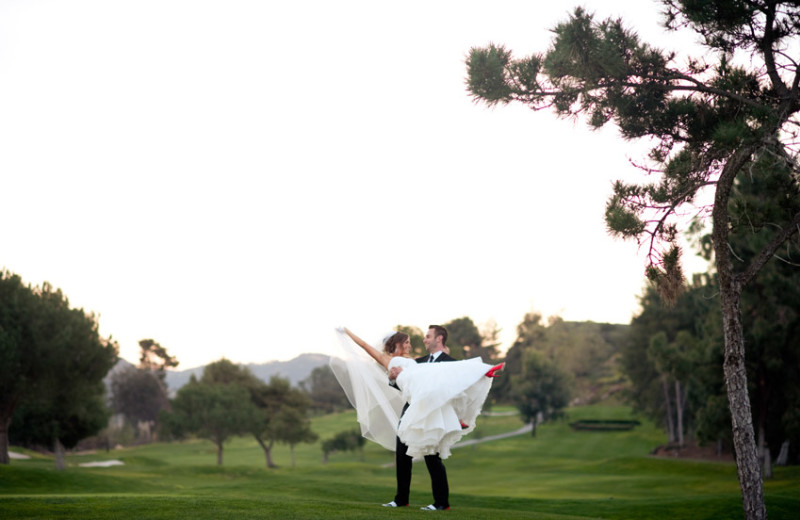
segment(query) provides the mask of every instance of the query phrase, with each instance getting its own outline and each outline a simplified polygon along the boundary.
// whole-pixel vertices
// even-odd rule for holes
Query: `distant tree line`
[[[141,339],[139,364],[109,372],[118,360],[116,343],[99,336],[96,316],[70,308],[65,296],[46,284],[40,288],[25,286],[19,277],[3,271],[0,281],[0,392],[0,461],[8,463],[8,443],[54,450],[59,468],[63,466],[64,449],[70,449],[88,437],[95,436],[95,443],[108,446],[120,438],[115,428],[131,429],[131,442],[178,439],[193,436],[210,440],[217,448],[217,462],[222,465],[225,442],[233,436],[252,435],[264,452],[267,467],[275,467],[271,453],[276,442],[288,445],[294,456],[294,446],[318,439],[310,427],[309,413],[329,413],[348,409],[350,405],[328,365],[316,368],[296,389],[286,380],[275,376],[268,383],[257,378],[246,368],[223,359],[206,366],[200,379],[193,378],[170,400],[165,378],[166,370],[178,366],[178,360],[154,339]],[[493,401],[515,403],[526,422],[541,414],[546,418],[556,415],[568,402],[570,379],[559,370],[556,359],[539,344],[523,334],[512,349],[512,355],[521,355],[525,363],[515,363],[507,378],[498,378]],[[481,357],[487,364],[499,361],[497,324],[490,322],[480,330],[469,317],[461,317],[444,324],[449,331],[448,346],[454,358]],[[398,326],[411,335],[415,355],[424,355],[423,332],[416,327]],[[356,446],[344,436],[326,440],[326,454]],[[521,334],[529,328],[527,320],[520,328]],[[532,345],[542,352],[527,352]],[[107,375],[108,393],[103,382]]]
[[[63,294],[46,284],[40,288],[25,286],[17,276],[3,271],[0,283],[0,396],[0,456],[8,462],[8,443],[52,449],[61,468],[65,451],[91,435],[110,436],[107,424],[112,412],[135,428],[136,442],[194,437],[209,439],[217,448],[217,463],[222,464],[224,443],[233,436],[252,435],[264,452],[267,467],[275,467],[271,452],[276,444],[289,445],[294,465],[294,446],[319,439],[310,427],[310,414],[328,414],[351,408],[329,366],[316,367],[296,389],[284,378],[261,381],[246,368],[222,359],[207,366],[199,379],[193,378],[170,401],[164,373],[179,364],[155,339],[140,340],[140,365],[116,371],[108,377],[109,397],[105,396],[102,379],[117,359],[117,344],[98,335],[96,316],[71,308]],[[627,325],[564,321],[558,317],[543,318],[539,313],[527,313],[518,327],[515,341],[503,356],[497,351],[499,330],[493,322],[479,329],[468,316],[446,322],[450,352],[456,358],[481,357],[486,363],[507,362],[505,373],[493,382],[487,408],[496,403],[515,405],[523,421],[535,425],[562,416],[566,406],[615,398],[628,400],[638,410],[664,426],[671,444],[680,447],[690,442],[713,443],[721,450],[732,449],[731,422],[722,372],[723,344],[719,307],[715,303],[715,273],[694,277],[671,306],[664,303],[652,285],[641,296],[641,312]],[[754,421],[765,470],[775,458],[778,464],[799,463],[800,426],[800,271],[789,262],[768,262],[756,283],[743,292],[743,319],[747,329],[748,367]],[[322,442],[324,458],[336,452],[361,448],[345,431]],[[411,326],[397,326],[411,335],[415,356],[424,354],[423,331]],[[745,256],[755,236],[743,233],[731,246]],[[711,254],[707,236],[697,235],[698,249],[707,257]]]

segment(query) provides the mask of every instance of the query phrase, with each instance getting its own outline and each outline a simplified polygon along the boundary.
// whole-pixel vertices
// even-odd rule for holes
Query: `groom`
[[[449,510],[449,490],[445,466],[438,454],[424,456],[425,461],[431,480],[434,503],[422,508],[424,510]],[[412,457],[407,455],[408,447],[397,437],[396,442],[396,466],[397,494],[392,502],[383,505],[387,507],[395,507],[408,506],[412,471]],[[430,325],[424,339],[424,344],[429,354],[416,359],[417,363],[456,361],[447,354],[446,342],[448,333],[446,329],[439,325]],[[402,368],[394,367],[389,371],[390,385],[398,388],[395,381]],[[403,409],[403,414],[410,404],[406,403]]]

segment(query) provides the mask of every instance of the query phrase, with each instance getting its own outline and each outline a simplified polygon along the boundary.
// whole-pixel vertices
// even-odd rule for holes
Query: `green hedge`
[[[642,423],[636,420],[582,420],[570,423],[570,425],[574,430],[597,431],[625,431],[630,430]]]

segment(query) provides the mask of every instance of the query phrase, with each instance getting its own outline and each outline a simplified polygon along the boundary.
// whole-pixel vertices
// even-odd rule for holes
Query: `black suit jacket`
[[[433,361],[434,363],[446,361],[454,361],[456,360],[444,352],[441,352],[437,358]],[[416,363],[427,363],[431,354],[426,355],[415,359]]]

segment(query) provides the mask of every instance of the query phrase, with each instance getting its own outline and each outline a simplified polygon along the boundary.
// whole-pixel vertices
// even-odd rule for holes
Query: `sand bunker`
[[[19,460],[30,459],[29,455],[17,453],[9,451],[9,455],[10,459],[17,459]]]
[[[108,467],[113,466],[124,465],[123,461],[115,460],[109,460],[105,461],[100,461],[84,463],[79,464],[80,467]]]

